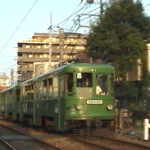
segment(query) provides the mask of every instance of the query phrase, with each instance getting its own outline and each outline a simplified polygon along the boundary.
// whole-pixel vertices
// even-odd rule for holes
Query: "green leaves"
[[[105,63],[112,61],[111,62],[116,65],[116,69],[120,72],[124,73],[130,70],[132,65],[136,62],[138,58],[141,58],[144,53],[147,49],[146,43],[145,40],[149,38],[150,32],[150,18],[148,17],[144,14],[144,10],[141,3],[139,1],[135,2],[132,0],[117,0],[119,1],[114,1],[112,2],[110,7],[107,8],[102,16],[100,16],[96,23],[91,26],[91,29],[88,40],[88,45],[89,55],[93,57],[93,59],[100,59]]]

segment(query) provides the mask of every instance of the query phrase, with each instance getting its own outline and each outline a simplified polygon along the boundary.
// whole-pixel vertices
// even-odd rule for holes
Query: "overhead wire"
[[[82,7],[82,9],[78,13],[82,13],[82,12],[85,12],[87,8],[88,9],[89,8],[89,5],[87,4],[84,5],[84,7]],[[67,29],[69,26],[67,27],[67,23],[66,26],[64,27],[64,30],[67,30]],[[75,24],[75,18],[73,19],[73,22]],[[77,15],[75,17],[78,16]],[[70,27],[70,28],[72,28]],[[77,14],[77,13],[76,13]]]
[[[98,9],[100,8],[98,8],[94,10],[89,12],[85,12],[87,13],[82,15],[82,14],[79,16],[83,16],[80,20],[80,21],[85,20],[91,17],[94,17],[96,14],[98,17],[99,13],[100,12],[97,13],[96,11],[94,14],[90,14],[88,13],[93,12]]]
[[[55,27],[59,26],[60,24],[64,22],[69,20],[70,18],[71,17],[76,14],[80,12],[81,10],[85,9],[86,4],[85,6],[84,4],[84,6],[75,12],[70,15],[70,16],[65,19],[60,23],[54,26]],[[59,53],[60,50],[59,50],[57,46],[54,50],[56,51],[54,52],[53,50],[53,53]],[[43,65],[42,63],[41,66]],[[39,68],[40,70],[40,65]]]
[[[73,29],[76,23],[77,25],[78,20],[80,23],[83,19],[84,20],[91,18],[94,18],[94,16],[89,16],[91,15],[87,13],[89,13],[93,12],[99,9],[99,7],[97,8],[95,8],[89,11],[85,11],[89,9],[87,8],[84,9],[86,10],[82,10],[83,12],[83,14],[87,14],[88,15],[87,16],[83,18],[82,14],[82,13],[81,11],[79,15],[74,16],[77,17],[79,18],[74,19],[73,25],[69,27],[66,27],[65,30],[70,31],[72,31],[72,27]],[[78,16],[80,16],[81,13],[82,18],[80,17]],[[96,13],[97,12],[93,13],[96,14]],[[97,14],[99,14],[98,12]],[[78,25],[80,25],[79,23]]]
[[[2,47],[0,51],[0,53],[5,49],[10,41],[14,36],[24,22],[28,16],[29,15],[36,4],[38,0],[35,0],[33,4],[31,6],[27,12],[18,25],[12,33],[6,42]],[[10,65],[12,66],[6,68],[6,70],[11,69],[13,66],[14,68],[14,65]],[[16,64],[15,66],[17,66]]]
[[[72,17],[78,13],[82,10],[85,9],[86,5],[86,4],[85,2],[84,6],[77,10],[77,8],[82,4],[80,3],[79,3],[71,15],[70,15],[62,21],[54,26],[53,27],[53,28],[58,27],[59,27],[60,24],[66,23],[67,25],[67,23],[70,19]],[[59,48],[57,47],[53,49],[53,53],[59,53]],[[38,71],[40,68],[41,67],[44,65],[42,63],[40,67],[39,65],[38,69],[37,67],[35,71]],[[43,63],[48,63],[46,62],[45,62]]]
[[[66,25],[68,21],[75,15],[80,12],[81,14],[81,10],[82,11],[86,12],[85,11],[89,6],[85,4],[84,5],[84,6],[76,11],[76,12],[73,13],[68,17],[53,27],[56,27],[66,22]],[[72,31],[76,30],[75,33],[76,33],[79,28],[78,27],[79,24],[73,24],[73,25],[70,31]],[[56,52],[58,52],[58,48],[56,48]],[[95,10],[92,10],[89,12],[93,11]],[[42,63],[41,65],[43,65]],[[38,0],[36,0],[36,1],[37,1]],[[66,29],[67,29],[67,28],[66,27]],[[76,41],[76,43],[77,43],[77,42]],[[73,50],[72,51],[73,53]],[[36,71],[37,71],[37,70],[36,69]]]
[[[36,4],[38,0],[35,0],[34,2],[25,15],[22,19],[21,21],[12,33],[6,42],[3,46],[0,51],[0,53],[4,50],[10,41],[14,36],[24,22],[25,20],[28,16]]]
[[[28,16],[31,12],[38,1],[39,0],[35,0],[34,2],[28,10],[27,12],[18,25],[12,33],[6,42],[2,47],[0,51],[0,53],[5,49],[10,41],[14,36],[18,30],[19,30],[21,26],[24,22]],[[7,68],[5,69],[9,70],[7,69],[12,68],[12,66]],[[13,66],[14,67],[14,64]]]
[[[54,28],[59,26],[63,24],[63,23],[67,24],[65,23],[71,19],[71,17],[72,17],[78,13],[83,9],[84,9],[87,4],[85,3],[83,7],[82,7],[76,11],[74,12],[66,18],[54,26],[53,25]]]
[[[76,27],[75,32],[76,34],[79,29],[80,27],[80,22],[84,20],[86,20],[91,17],[89,16],[83,19],[79,20],[77,28]],[[98,9],[100,9],[98,8],[100,7],[96,8],[87,12],[84,12],[84,14],[86,14],[96,11]],[[86,23],[87,24],[91,23],[90,22],[89,19]],[[79,39],[77,39],[76,42],[77,45]],[[73,55],[73,50],[74,50],[72,47],[72,52],[71,52]],[[86,54],[86,51],[83,53]],[[70,57],[69,59],[71,59],[71,54]],[[98,12],[98,14],[99,14],[99,13]]]
[[[59,46],[57,47],[54,49],[52,49],[56,51],[54,52],[53,50],[53,53],[58,53],[59,54],[60,53],[60,49]],[[41,65],[37,67],[35,71],[36,71],[40,70],[43,65],[42,63]],[[70,41],[69,43],[66,45],[69,45]],[[46,62],[43,64],[47,63],[49,62]],[[63,52],[65,49],[64,47]],[[77,43],[76,42],[76,44],[77,44]]]
[[[71,26],[73,27],[69,27],[71,28],[67,31],[74,31],[75,30],[74,34],[75,33],[77,33],[77,31],[79,28],[79,22],[77,23],[75,23]],[[73,48],[72,48],[69,58],[70,59],[71,59],[71,55],[73,57],[71,54],[73,53]],[[91,10],[88,12],[92,12],[100,8],[96,8],[96,9]],[[84,11],[83,9],[81,10],[85,12],[86,8],[87,10],[88,7],[83,8],[85,9]],[[77,39],[76,41],[76,45],[77,43],[79,39]],[[57,52],[60,51],[58,48]],[[65,50],[64,48],[63,50]],[[81,12],[80,11],[80,13],[81,13]],[[65,29],[66,29],[66,28],[65,27]],[[69,43],[68,44],[69,46]]]
[[[31,7],[28,11],[26,15],[25,15],[17,27],[11,35],[10,37],[4,45],[1,51],[0,52],[2,52],[2,50],[6,47],[9,42],[13,37],[17,31],[21,26],[22,24],[25,20],[33,8],[37,2],[39,0],[35,0],[35,1]],[[76,14],[80,11],[86,6],[84,4],[84,6],[75,12],[73,13],[68,17],[58,24],[55,26],[59,26],[57,25],[61,24],[66,21],[70,19],[70,17],[71,17]],[[77,6],[76,10],[78,7],[81,3]]]

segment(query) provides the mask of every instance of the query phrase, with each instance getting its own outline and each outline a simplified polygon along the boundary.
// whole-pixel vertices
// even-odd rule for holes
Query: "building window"
[[[49,48],[49,45],[43,45],[43,47],[44,49]]]
[[[40,49],[42,47],[39,45],[35,47],[39,48],[37,49]]]
[[[30,45],[26,45],[25,48],[30,48]]]
[[[48,58],[48,55],[46,54],[44,54],[44,58]]]
[[[45,80],[43,81],[44,87],[47,87],[47,80]]]
[[[39,58],[43,58],[43,55],[40,55]]]
[[[28,57],[31,58],[34,56],[31,54],[30,53]]]

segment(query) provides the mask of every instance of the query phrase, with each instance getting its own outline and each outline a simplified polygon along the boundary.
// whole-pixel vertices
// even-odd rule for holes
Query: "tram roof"
[[[50,70],[43,74],[28,80],[21,83],[20,85],[36,81],[37,80],[47,76],[47,75],[57,73],[62,71],[66,71],[70,72],[75,71],[81,71],[81,70],[85,72],[89,72],[90,69],[91,71],[92,72],[91,68],[92,69],[96,69],[97,73],[98,72],[100,71],[106,73],[104,72],[111,71],[113,74],[114,72],[114,67],[110,65],[105,64],[101,64],[85,63],[69,63],[71,64],[67,64],[60,67],[56,68],[52,70]]]

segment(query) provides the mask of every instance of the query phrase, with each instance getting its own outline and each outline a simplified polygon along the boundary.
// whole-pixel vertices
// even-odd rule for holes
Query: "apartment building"
[[[86,43],[87,35],[80,34],[76,33],[68,33],[60,32],[58,33],[51,33],[53,34],[45,33],[35,33],[30,40],[26,40],[17,43],[18,47],[18,58],[17,62],[18,66],[19,82],[24,81],[33,77],[37,75],[39,75],[47,71],[48,70],[53,68],[67,61],[72,59],[76,59],[80,53],[84,53],[86,49]]]

